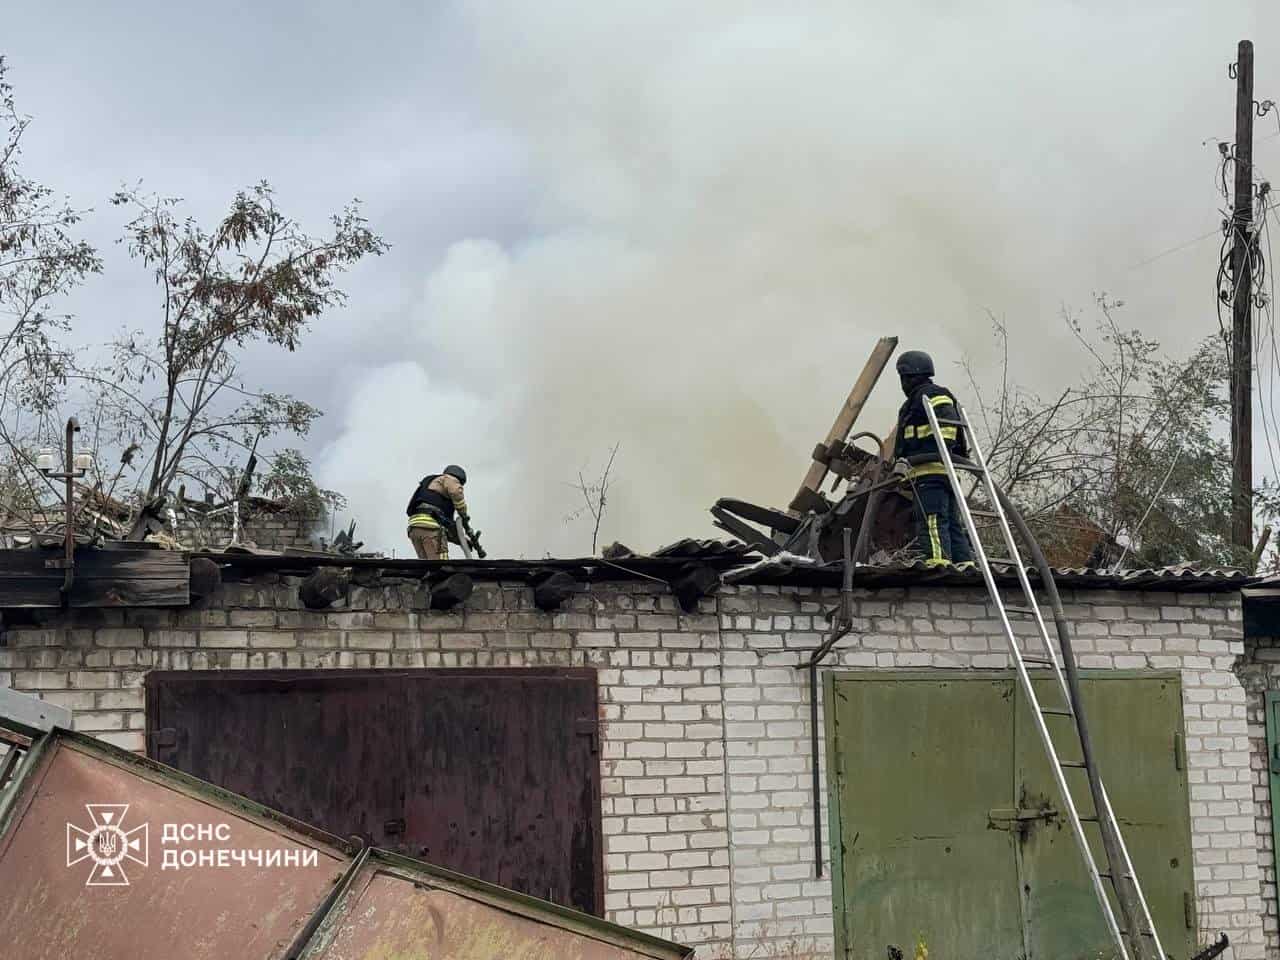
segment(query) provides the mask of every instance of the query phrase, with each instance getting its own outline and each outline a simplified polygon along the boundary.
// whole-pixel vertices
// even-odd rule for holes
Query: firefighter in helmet
[[[448,532],[453,529],[456,514],[466,520],[468,513],[463,489],[467,479],[466,471],[459,465],[448,465],[442,473],[429,475],[423,478],[410,499],[407,509],[408,519],[408,535],[418,559],[448,560]]]
[[[972,549],[938,449],[939,439],[933,435],[923,404],[929,404],[940,421],[957,420],[956,400],[952,392],[932,381],[935,372],[932,357],[921,351],[911,350],[898,357],[896,366],[906,400],[899,411],[894,452],[895,470],[909,481],[914,495],[915,525],[915,547],[925,554],[925,565],[933,567],[954,565],[965,570],[974,566]],[[967,443],[962,430],[953,424],[940,424],[941,440],[953,456],[967,457]]]

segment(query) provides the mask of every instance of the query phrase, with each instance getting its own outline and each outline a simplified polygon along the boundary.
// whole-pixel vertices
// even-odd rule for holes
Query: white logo
[[[130,883],[124,869],[124,861],[128,860],[146,867],[148,862],[148,823],[126,831],[121,826],[129,808],[129,804],[85,804],[94,828],[87,831],[67,822],[67,867],[91,858],[93,864],[85,886],[126,886]]]

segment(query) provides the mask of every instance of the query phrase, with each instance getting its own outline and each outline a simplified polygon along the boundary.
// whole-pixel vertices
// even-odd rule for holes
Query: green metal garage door
[[[881,960],[893,944],[909,955],[917,937],[924,937],[934,956],[991,960],[1095,960],[1112,956],[1105,931],[1028,708],[1011,673],[910,672],[830,673],[826,680],[827,755],[834,759],[831,793],[834,898],[838,957]],[[1082,687],[1103,773],[1167,952],[1188,956],[1195,941],[1189,809],[1183,756],[1181,693],[1176,674],[1108,672],[1086,673]],[[1083,772],[1071,770],[1074,797],[1084,813],[1090,810]]]

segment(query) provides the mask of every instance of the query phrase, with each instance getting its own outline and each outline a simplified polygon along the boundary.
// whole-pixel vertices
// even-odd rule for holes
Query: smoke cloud
[[[576,477],[597,478],[612,446],[620,444],[601,537],[645,550],[684,536],[714,536],[706,508],[720,495],[785,505],[877,337],[889,334],[934,354],[942,381],[968,392],[955,361],[990,352],[989,310],[1009,323],[1019,381],[1046,388],[1071,376],[1082,360],[1057,315],[1064,304],[1085,309],[1102,289],[1129,302],[1124,318],[1178,350],[1216,329],[1213,238],[1139,266],[1144,260],[1214,229],[1214,136],[1230,138],[1234,90],[1225,73],[1239,37],[1275,35],[1279,15],[1256,4],[1132,3],[805,4],[504,2],[465,3],[458,24],[474,53],[469,75],[484,103],[525,149],[534,196],[531,230],[517,241],[461,235],[440,261],[428,264],[410,332],[396,363],[369,372],[341,415],[343,432],[318,458],[323,481],[344,491],[369,543],[404,552],[403,504],[418,477],[458,461],[471,473],[467,496],[493,556],[580,556],[590,551],[590,525],[565,518],[583,504]],[[885,431],[900,400],[892,374],[883,380],[859,425]],[[1258,98],[1274,95],[1280,72],[1259,59]],[[1280,162],[1279,138],[1258,143],[1258,166]]]

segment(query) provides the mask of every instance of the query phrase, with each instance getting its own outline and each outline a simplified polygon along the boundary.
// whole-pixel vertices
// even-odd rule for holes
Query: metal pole
[[[814,852],[815,874],[820,879],[823,875],[823,858],[821,842],[822,823],[821,814],[819,755],[820,744],[818,730],[818,722],[819,714],[817,702],[818,685],[817,680],[817,663],[812,661],[809,665],[809,679],[811,710],[811,753],[814,829]]]
[[[1253,101],[1253,44],[1245,39],[1239,43],[1235,72],[1237,82],[1234,205],[1232,221],[1231,273],[1233,318],[1232,329],[1231,400],[1232,422],[1232,545],[1241,551],[1250,552],[1252,541],[1252,260],[1253,247],[1252,224],[1253,187],[1252,155],[1254,106]]]
[[[64,597],[69,594],[72,585],[74,572],[74,501],[73,480],[77,473],[74,460],[74,434],[81,429],[76,417],[70,417],[66,423],[64,472],[65,480],[65,553],[64,581],[61,591]]]

